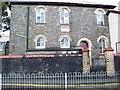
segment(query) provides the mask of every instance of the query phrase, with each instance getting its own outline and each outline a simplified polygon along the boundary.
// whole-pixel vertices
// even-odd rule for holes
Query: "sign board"
[[[69,32],[70,30],[69,31],[69,26],[61,26],[61,32]]]

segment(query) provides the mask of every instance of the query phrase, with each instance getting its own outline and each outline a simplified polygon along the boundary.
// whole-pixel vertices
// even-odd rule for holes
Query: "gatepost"
[[[105,55],[106,67],[107,75],[110,76],[114,76],[115,74],[114,61],[114,56],[113,52],[114,50],[110,47],[106,48],[105,47],[104,53],[105,51]]]
[[[88,49],[83,49],[82,52],[83,65],[83,73],[86,73],[84,74],[90,73],[90,64],[89,51]]]

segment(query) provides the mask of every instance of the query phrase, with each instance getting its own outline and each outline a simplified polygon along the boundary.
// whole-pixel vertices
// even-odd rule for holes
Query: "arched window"
[[[47,40],[46,39],[43,35],[38,35],[35,39],[35,43],[36,49],[40,49],[45,48],[46,45],[45,44]]]
[[[36,23],[45,23],[45,9],[41,7],[38,7],[36,10]]]
[[[71,38],[68,36],[65,35],[61,36],[59,40],[60,42],[60,47],[63,48],[70,48],[70,44]]]
[[[102,37],[99,41],[99,52],[100,54],[104,54],[104,50],[106,47],[106,40],[103,38]]]
[[[105,12],[103,9],[98,9],[95,11],[97,22],[98,25],[104,25],[105,24],[104,20],[104,16]]]
[[[60,23],[63,24],[69,24],[69,13],[68,9],[64,8],[61,8],[60,11]]]

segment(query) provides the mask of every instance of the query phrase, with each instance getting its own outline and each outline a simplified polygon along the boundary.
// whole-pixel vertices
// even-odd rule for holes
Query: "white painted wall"
[[[111,42],[111,46],[114,50],[114,53],[116,53],[116,44],[118,41],[118,14],[112,13],[110,13],[109,16],[109,20],[110,34]],[[118,10],[118,7],[114,9],[114,10]]]
[[[114,50],[114,53],[116,53],[116,44],[118,42],[120,42],[120,15],[116,13],[110,13],[109,16],[109,20],[110,32],[111,42],[111,46]],[[120,11],[120,8],[119,10],[120,6],[118,5],[120,5],[120,1],[117,6],[117,7],[113,10]],[[120,49],[118,49],[117,48],[118,52],[119,53],[120,53]],[[119,45],[118,43],[119,47],[120,48],[120,44]],[[118,7],[118,6],[119,6],[119,7]]]

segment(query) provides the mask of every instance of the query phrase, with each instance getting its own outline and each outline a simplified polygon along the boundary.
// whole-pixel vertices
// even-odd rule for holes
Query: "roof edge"
[[[11,2],[11,4],[14,4],[18,5],[16,4],[29,5],[34,5],[32,4],[37,5],[41,5],[39,4],[46,5],[54,5],[58,6],[56,5],[65,6],[70,6],[83,7],[93,7],[100,8],[113,9],[117,6],[113,5],[109,5],[99,4],[92,3],[94,4],[90,3],[82,3],[78,2],[80,3],[76,2],[62,2],[54,1],[56,2],[51,1],[47,1],[43,0],[42,1],[38,0],[5,0],[2,2]]]

